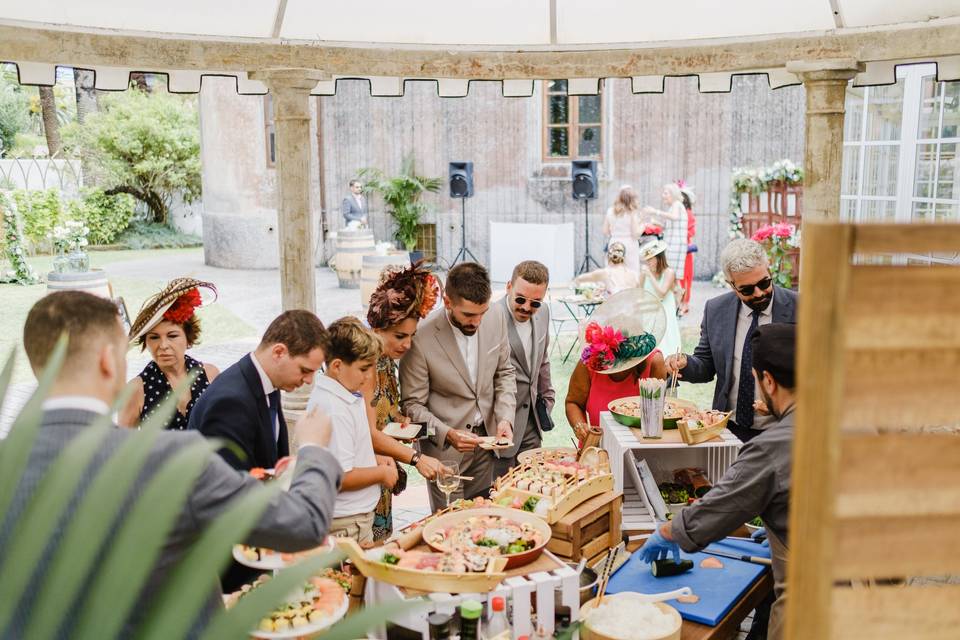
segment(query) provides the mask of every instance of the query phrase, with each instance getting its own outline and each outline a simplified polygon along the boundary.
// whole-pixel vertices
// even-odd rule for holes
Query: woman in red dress
[[[694,254],[698,249],[694,243],[696,222],[692,207],[695,202],[695,196],[691,189],[681,181],[677,181],[680,187],[683,204],[687,212],[687,242],[688,246],[681,283],[683,294],[679,307],[680,316],[689,312],[689,303],[691,295],[694,270]]]
[[[584,350],[571,377],[565,402],[565,411],[569,423],[579,437],[585,433],[587,424],[598,426],[601,422],[599,416],[613,400],[638,394],[638,380],[651,377],[666,379],[668,374],[662,353],[657,348],[666,330],[666,321],[662,305],[655,296],[641,289],[629,289],[608,298],[594,313],[584,331]]]

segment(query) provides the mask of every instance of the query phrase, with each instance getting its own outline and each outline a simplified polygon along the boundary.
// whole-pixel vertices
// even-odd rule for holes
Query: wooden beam
[[[939,640],[955,636],[960,625],[960,585],[942,585],[938,586],[884,586],[868,588],[838,587],[833,592],[833,607],[835,622],[832,638],[839,640]]]
[[[840,417],[844,379],[843,359],[844,309],[848,289],[853,229],[847,224],[812,222],[804,225],[804,243],[798,327],[797,362],[797,411],[793,460],[792,491],[789,522],[790,538],[787,606],[785,628],[786,640],[801,640],[830,637],[832,576],[825,568],[834,566],[836,538],[834,493],[840,457]]]
[[[960,53],[960,19],[946,19],[916,24],[768,36],[657,43],[628,43],[608,46],[566,45],[475,47],[448,45],[394,45],[243,38],[217,38],[97,29],[75,29],[35,23],[0,21],[0,60],[37,62],[84,67],[114,66],[146,71],[197,70],[212,73],[277,68],[309,68],[340,76],[385,76],[405,78],[465,78],[478,80],[629,77],[653,75],[684,75],[713,72],[733,72],[784,67],[789,61],[846,58],[867,61],[938,58]]]
[[[960,554],[956,553],[954,542],[960,529],[960,514],[911,518],[902,516],[884,517],[838,518],[830,536],[836,535],[834,560],[831,564],[817,565],[816,569],[824,573],[827,579],[840,580],[918,576],[940,576],[960,573]],[[791,561],[789,573],[793,573],[797,565]],[[796,542],[795,531],[791,531],[791,540]],[[808,638],[828,636],[809,635]],[[794,598],[791,590],[789,602]]]
[[[923,253],[938,252],[956,253],[960,248],[960,224],[953,223],[931,224],[921,224],[865,224],[856,226],[854,249],[855,254]]]

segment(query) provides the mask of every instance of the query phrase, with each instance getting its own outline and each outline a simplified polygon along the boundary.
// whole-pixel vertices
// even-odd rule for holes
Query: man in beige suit
[[[493,435],[513,439],[516,387],[514,370],[510,362],[510,345],[504,316],[488,312],[492,292],[486,268],[474,263],[462,263],[449,271],[444,294],[444,308],[433,312],[421,325],[409,351],[400,362],[400,384],[404,414],[416,423],[424,423],[434,435],[420,442],[420,451],[446,462],[458,462],[461,475],[474,478],[463,482],[452,498],[486,496],[492,484],[494,457],[491,452],[478,448],[479,436]],[[430,503],[434,511],[444,504],[443,493],[430,483]]]

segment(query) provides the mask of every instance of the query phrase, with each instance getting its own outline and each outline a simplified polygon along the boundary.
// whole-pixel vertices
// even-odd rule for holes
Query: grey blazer
[[[510,349],[510,361],[514,369],[516,381],[516,408],[513,422],[514,446],[510,449],[499,452],[499,458],[510,458],[517,455],[532,415],[535,428],[543,434],[534,406],[538,395],[545,399],[548,410],[552,410],[555,400],[555,392],[552,386],[549,353],[550,308],[545,303],[529,322],[533,324],[533,361],[528,361],[519,334],[518,325],[524,330],[530,329],[517,324],[509,308],[509,296],[505,296],[496,306],[496,311],[502,314],[507,326]]]
[[[359,206],[352,194],[343,199],[341,206],[341,211],[346,223],[356,220],[360,221],[368,215],[368,199],[364,196],[362,201],[363,207]]]
[[[731,291],[707,301],[701,326],[700,340],[692,355],[687,356],[687,365],[681,372],[683,381],[698,383],[710,382],[716,375],[716,385],[712,408],[721,411],[730,411],[729,399],[733,378],[734,345],[740,301],[735,292]],[[796,323],[798,296],[794,291],[775,286],[773,304],[773,323]]]
[[[312,548],[321,544],[328,532],[342,471],[334,456],[320,447],[307,447],[299,453],[290,490],[275,495],[247,538],[236,541],[290,552]],[[230,505],[231,500],[258,484],[249,474],[232,469],[219,455],[213,453],[176,520],[122,635],[130,638],[136,630],[139,616],[145,612],[171,570],[205,528]],[[44,474],[73,439],[96,418],[96,414],[78,409],[62,409],[45,412],[25,472],[15,492],[10,511],[0,527],[0,556],[9,541],[13,526],[27,507]],[[163,461],[188,444],[204,437],[191,431],[169,432],[160,433],[138,479],[120,508],[117,523],[121,522],[151,477]],[[38,614],[31,610],[41,587],[41,579],[53,557],[70,513],[58,524],[51,543],[38,563],[35,575],[23,596],[10,628],[0,630],[0,637],[22,637],[30,616]],[[90,466],[91,471],[79,484],[69,507],[71,511],[85,492],[93,474],[134,431],[117,429],[107,435]],[[205,624],[220,605],[218,580],[211,574],[211,594],[190,635],[199,636]],[[67,624],[56,637],[69,638],[70,630]],[[75,612],[80,602],[63,603]],[[89,585],[92,576],[84,578]]]

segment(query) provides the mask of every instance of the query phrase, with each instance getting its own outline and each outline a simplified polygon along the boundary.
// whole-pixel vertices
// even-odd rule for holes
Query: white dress
[[[668,266],[674,270],[677,280],[683,280],[688,245],[687,238],[687,215],[686,210],[680,202],[674,202],[670,209],[672,213],[681,214],[678,220],[663,219],[664,239],[667,245],[667,258]]]
[[[606,213],[606,220],[610,233],[609,243],[619,242],[623,244],[626,250],[624,264],[633,271],[639,273],[640,265],[640,259],[638,239],[633,234],[633,222],[635,213],[625,213],[617,216],[611,207]],[[606,266],[610,266],[609,261]]]
[[[665,357],[677,353],[681,345],[681,340],[675,295],[672,288],[661,300],[666,316],[666,328],[662,341],[658,347]],[[657,277],[652,274],[644,279],[644,289],[654,295],[659,297],[651,279]],[[657,284],[662,287],[664,278],[662,274]]]

